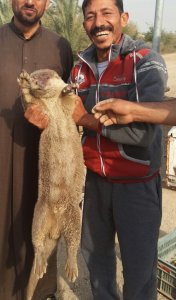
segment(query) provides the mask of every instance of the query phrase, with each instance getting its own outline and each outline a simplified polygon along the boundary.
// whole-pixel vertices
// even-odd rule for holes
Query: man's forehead
[[[29,1],[25,0],[7,0],[11,3],[26,3]],[[33,3],[38,2],[45,4],[46,4],[47,1],[50,1],[48,0],[33,0]]]
[[[111,9],[118,9],[116,5],[115,6],[115,1],[113,0],[105,0],[99,1],[93,0],[88,3],[88,4],[85,8],[85,12],[102,10]]]

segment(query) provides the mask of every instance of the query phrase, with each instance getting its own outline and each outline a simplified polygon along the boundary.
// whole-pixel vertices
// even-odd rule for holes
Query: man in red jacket
[[[92,113],[92,109],[97,103],[109,98],[119,98],[137,102],[154,101],[161,101],[163,97],[166,83],[167,74],[163,60],[157,53],[150,49],[142,42],[133,40],[122,32],[128,21],[128,14],[124,12],[122,0],[84,0],[82,5],[84,16],[84,29],[92,42],[91,46],[79,54],[79,62],[71,71],[71,81],[79,83],[78,94],[81,99],[77,104],[73,117],[76,123],[84,127],[83,140],[83,149],[85,162],[87,169],[83,217],[82,238],[81,246],[83,255],[89,270],[92,289],[94,299],[101,300],[119,299],[116,287],[116,269],[115,236],[117,234],[120,246],[123,270],[124,281],[123,300],[156,300],[157,243],[161,218],[161,187],[159,171],[161,160],[161,128],[157,125],[142,123],[131,123],[127,125],[113,125],[106,127],[100,124],[99,120],[95,119]]]

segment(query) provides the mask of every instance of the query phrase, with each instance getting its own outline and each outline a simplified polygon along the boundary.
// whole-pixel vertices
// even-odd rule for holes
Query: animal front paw
[[[75,281],[78,276],[78,270],[77,263],[72,261],[73,260],[68,259],[65,266],[65,272],[67,277],[70,282],[75,282]]]
[[[18,79],[17,80],[19,84],[22,89],[25,89],[30,87],[30,76],[27,72],[23,70],[20,74]]]

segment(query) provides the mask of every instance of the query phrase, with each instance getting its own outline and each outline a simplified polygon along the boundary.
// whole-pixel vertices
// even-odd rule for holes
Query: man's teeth
[[[98,37],[104,35],[108,35],[109,33],[109,31],[104,31],[96,33],[96,37]]]

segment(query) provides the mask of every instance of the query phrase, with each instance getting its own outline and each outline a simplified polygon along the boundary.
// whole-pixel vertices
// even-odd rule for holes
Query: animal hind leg
[[[39,198],[37,202],[35,207],[32,228],[32,240],[34,247],[35,252],[34,265],[34,273],[35,273],[41,278],[46,271],[47,265],[47,261],[52,251],[55,246],[60,234],[60,232],[57,226],[56,218],[53,215],[48,207],[47,203],[44,198]]]
[[[75,208],[76,207],[72,208],[69,212],[71,213],[70,218],[69,220],[73,221],[68,224],[66,224],[66,227],[63,234],[65,239],[67,251],[67,259],[65,267],[65,272],[67,277],[69,281],[74,282],[78,276],[77,258],[77,254],[80,240],[81,224],[81,216],[80,209],[79,207]],[[68,215],[65,216],[66,220],[68,220],[68,216]]]
[[[46,202],[43,203],[38,200],[36,204],[34,212],[34,215],[32,227],[32,240],[34,247],[34,253],[35,253],[32,270],[31,271],[30,278],[27,291],[27,300],[30,300],[32,296],[38,281],[46,272],[48,262],[48,258],[49,258],[56,245],[57,241],[59,237],[59,232],[56,227],[55,220],[51,214],[47,207]],[[57,230],[57,236],[55,231]]]

